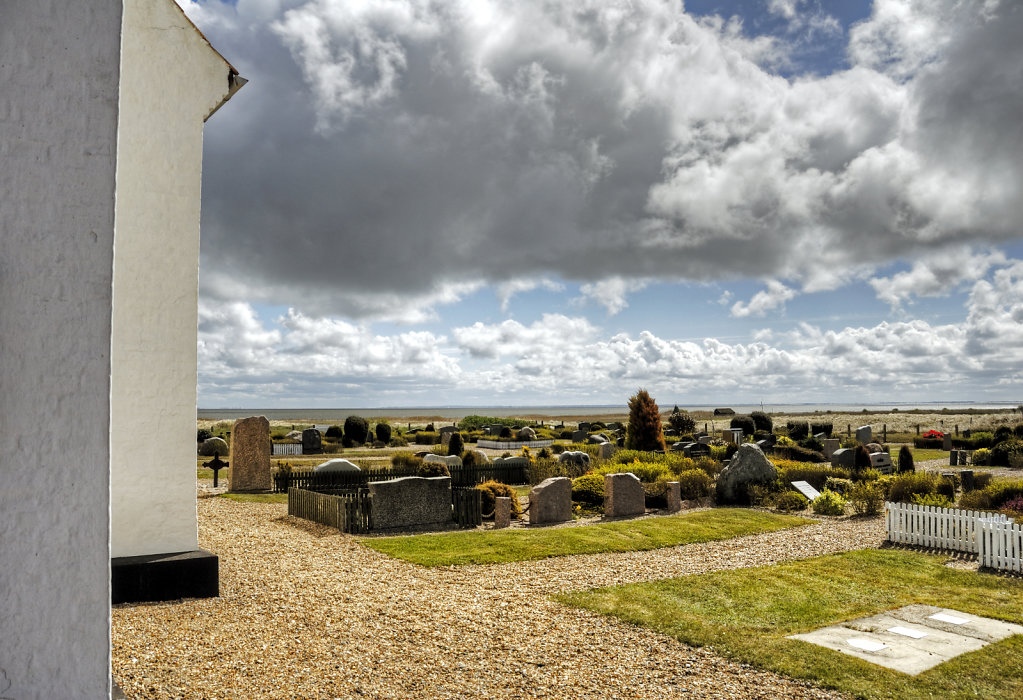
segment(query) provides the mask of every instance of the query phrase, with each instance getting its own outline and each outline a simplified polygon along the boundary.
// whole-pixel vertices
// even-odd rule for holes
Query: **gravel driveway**
[[[221,597],[213,599],[116,606],[113,611],[113,675],[129,698],[597,698],[817,698],[841,696],[736,663],[653,632],[551,602],[547,597],[555,592],[750,566],[880,545],[885,536],[882,519],[830,518],[805,527],[725,541],[630,553],[574,556],[522,563],[428,569],[394,560],[366,548],[336,530],[288,517],[284,505],[236,503],[219,497],[198,500],[200,544],[220,556]]]

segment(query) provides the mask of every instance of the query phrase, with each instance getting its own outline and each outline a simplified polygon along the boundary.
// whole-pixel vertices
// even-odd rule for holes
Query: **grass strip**
[[[1016,636],[948,661],[913,677],[831,650],[785,637],[912,604],[934,605],[1017,623],[1023,622],[1023,580],[944,567],[945,556],[893,550],[864,550],[759,568],[728,571],[558,595],[557,601],[604,614],[661,632],[693,646],[707,646],[730,658],[865,698],[1023,698],[1023,636]]]
[[[222,493],[218,497],[242,503],[278,503],[287,504],[288,500],[288,494],[284,493],[268,493],[264,494],[260,493],[251,494],[241,493]]]
[[[565,528],[462,532],[374,538],[359,538],[361,543],[387,555],[424,566],[507,563],[567,555],[638,551],[738,537],[808,524],[812,522],[804,518],[739,509],[717,509],[695,513]]]

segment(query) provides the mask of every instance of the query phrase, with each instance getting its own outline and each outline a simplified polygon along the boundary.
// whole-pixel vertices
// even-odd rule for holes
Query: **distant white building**
[[[116,594],[126,598],[216,594],[216,558],[197,550],[194,461],[198,247],[203,122],[245,83],[171,0],[129,0],[77,3],[54,0],[11,0],[0,7],[0,371],[0,456],[0,698],[94,698],[110,696],[110,618],[112,557]]]

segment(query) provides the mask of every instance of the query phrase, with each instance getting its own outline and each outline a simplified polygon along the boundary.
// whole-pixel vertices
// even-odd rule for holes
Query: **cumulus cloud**
[[[937,297],[946,296],[957,290],[965,282],[973,282],[985,277],[992,267],[1007,262],[1004,253],[997,251],[975,252],[968,248],[935,255],[927,255],[915,261],[909,269],[888,277],[874,277],[868,281],[875,290],[878,298],[896,308],[913,301],[917,297]]]
[[[604,307],[609,315],[616,315],[628,307],[627,294],[641,290],[649,284],[644,280],[631,280],[616,276],[593,283],[584,284],[580,288],[581,296],[575,299],[574,303],[581,304],[589,302],[594,302]]]
[[[751,38],[733,21],[698,20],[684,13],[682,3],[581,1],[573,3],[403,0],[359,4],[340,0],[185,4],[219,50],[253,81],[206,125],[203,291],[209,298],[299,304],[313,314],[373,318],[397,308],[416,308],[405,320],[430,319],[431,307],[459,297],[459,285],[515,285],[518,278],[584,282],[612,313],[626,302],[612,293],[619,280],[757,278],[785,279],[808,288],[843,271],[981,241],[999,242],[1020,236],[1023,145],[1016,122],[1022,110],[1023,15],[1010,0],[964,3],[951,0],[875,0],[871,16],[850,31],[849,69],[825,76],[780,77],[770,66],[784,51],[776,39]],[[784,17],[806,17],[816,4],[790,0],[771,4]]]
[[[755,294],[748,303],[736,302],[731,308],[730,312],[733,317],[741,318],[751,316],[764,316],[767,311],[783,307],[785,303],[796,295],[795,291],[776,280],[767,280],[765,289]]]

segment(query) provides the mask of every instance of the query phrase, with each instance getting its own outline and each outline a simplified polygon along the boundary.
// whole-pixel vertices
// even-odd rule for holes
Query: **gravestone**
[[[698,443],[688,443],[683,449],[684,456],[694,459],[704,456],[710,456],[710,446],[707,444],[696,442]]]
[[[566,477],[553,477],[545,480],[531,489],[529,496],[529,524],[539,524],[572,520],[571,480]]]
[[[598,445],[608,443],[609,439],[604,435],[599,433],[597,434],[589,435],[586,439],[586,444],[593,444]]]
[[[958,466],[959,462],[959,450],[949,450],[949,466]]]
[[[826,459],[830,460],[835,452],[840,448],[840,440],[833,438],[823,440],[823,453]]]
[[[525,427],[518,431],[516,438],[521,441],[533,441],[537,439],[536,433],[531,427]]]
[[[792,486],[810,501],[812,501],[822,494],[806,481],[791,481]]]
[[[750,484],[766,484],[772,482],[777,476],[777,469],[756,445],[747,443],[742,444],[726,466],[721,471],[717,480],[717,491],[720,502],[731,503],[739,499]]]
[[[335,458],[322,463],[314,468],[313,472],[330,473],[352,473],[361,471],[360,467],[346,459],[340,458]]]
[[[230,491],[234,492],[245,491],[263,491],[271,489],[270,450],[270,426],[267,417],[260,416],[246,418],[235,421],[232,431]]]
[[[831,457],[831,467],[853,468],[855,464],[855,450],[850,448],[841,448],[834,451]]]
[[[871,467],[883,474],[890,474],[894,473],[894,469],[890,454],[883,452],[878,453],[873,453],[870,455]]]
[[[872,430],[870,425],[858,427],[856,433],[856,438],[857,442],[865,445],[872,442]]]
[[[713,441],[714,437],[707,435],[702,435],[697,438],[697,442],[700,444],[709,446]]]
[[[607,460],[612,458],[616,450],[616,446],[609,442],[600,445],[598,452],[598,457],[602,460]]]
[[[947,451],[952,450],[952,434],[945,434],[943,438],[943,450]]]
[[[618,473],[604,475],[605,487],[605,499],[604,503],[605,517],[620,517],[645,514],[645,492],[639,479],[633,473]]]
[[[494,529],[502,529],[510,526],[511,516],[511,497],[495,497],[494,524]]]
[[[590,430],[591,422],[580,422],[577,429],[580,431],[588,432]]]
[[[572,433],[571,439],[573,443],[582,443],[586,441],[588,434],[585,430],[577,430]]]
[[[741,444],[743,436],[743,432],[741,428],[730,428],[721,431],[721,436],[724,441],[728,443]]]
[[[370,482],[368,486],[372,502],[372,529],[385,529],[443,524],[452,520],[451,477],[404,477],[399,479],[377,482]]]
[[[584,468],[589,467],[590,461],[590,457],[588,453],[580,451],[565,451],[558,455],[558,463],[569,463],[577,465]]]
[[[959,473],[963,492],[973,491],[975,486],[973,470],[961,470]]]
[[[302,453],[305,455],[313,455],[322,453],[322,437],[320,431],[315,428],[309,428],[302,431]]]
[[[437,432],[442,435],[446,433],[448,434],[453,433],[458,431],[458,428],[455,426],[442,426]]]
[[[228,444],[223,438],[217,437],[210,437],[201,444],[198,452],[200,456],[212,456],[215,454],[228,456]]]
[[[669,513],[679,512],[682,509],[681,504],[680,482],[667,482],[666,500],[667,498],[667,509]]]
[[[447,447],[450,442],[453,431],[447,431],[439,433],[439,444],[445,447]]]
[[[449,469],[462,467],[463,465],[460,455],[443,456],[434,454],[426,454],[423,459],[424,463],[436,463],[446,465]]]
[[[530,462],[526,457],[518,456],[511,456],[507,457],[497,457],[491,463],[496,466],[515,467],[528,467]]]
[[[672,452],[683,452],[687,446],[696,443],[687,442],[683,442],[679,441],[672,444],[670,448]]]

